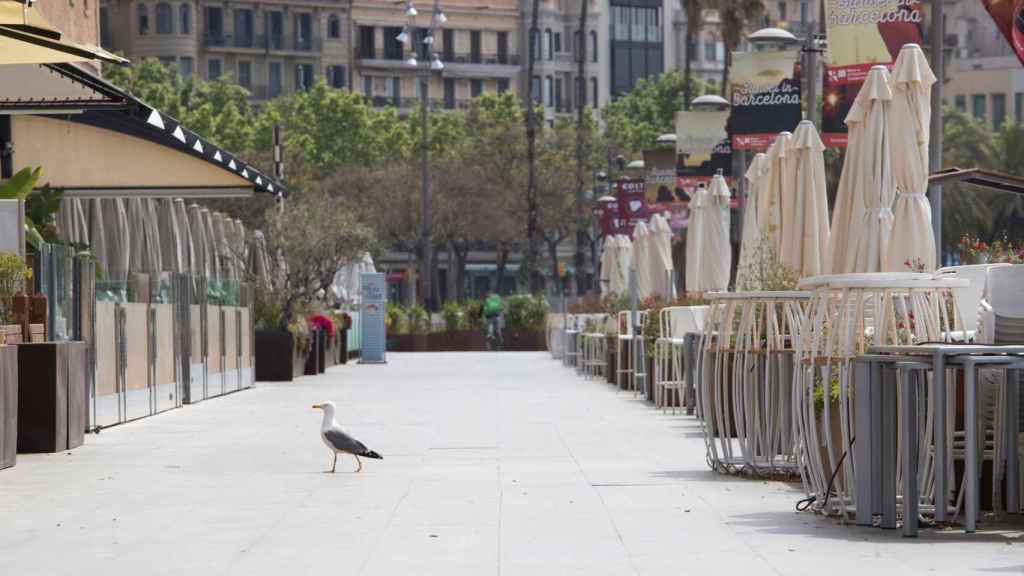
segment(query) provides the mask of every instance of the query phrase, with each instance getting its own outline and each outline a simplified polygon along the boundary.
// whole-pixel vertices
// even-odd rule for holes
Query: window
[[[1024,124],[1024,93],[1019,92],[1015,94],[1015,119],[1017,124]]]
[[[295,24],[295,50],[312,50],[312,15],[308,13],[295,14],[294,20]]]
[[[455,110],[455,78],[444,78],[444,107],[448,110]]]
[[[986,95],[982,94],[973,95],[973,110],[972,110],[974,118],[979,119],[985,119],[986,115]]]
[[[992,119],[993,129],[998,130],[1001,128],[1006,119],[1006,98],[1005,94],[992,94]]]
[[[396,106],[400,106],[401,100],[401,77],[392,77],[387,84],[388,89],[387,92],[387,96],[393,99],[393,104]]]
[[[253,46],[254,31],[253,11],[250,9],[235,9],[234,14],[234,39],[236,47],[249,47]]]
[[[545,45],[546,51],[544,55],[544,59],[551,60],[553,59],[553,35],[551,29],[545,29]]]
[[[427,28],[416,28],[413,32],[412,52],[415,52],[417,58],[421,60],[425,60],[429,58],[428,54],[429,46],[424,42],[429,32]]]
[[[553,106],[554,100],[554,85],[552,76],[545,76],[544,85],[545,101],[545,105],[549,107]]]
[[[444,61],[451,62],[455,60],[454,51],[455,46],[454,35],[454,31],[450,29],[444,29],[442,32],[442,60]]]
[[[284,45],[283,39],[284,31],[283,13],[279,11],[271,11],[266,14],[265,19],[265,25],[267,40],[267,44],[269,49],[279,50],[283,49]]]
[[[808,4],[807,0],[801,0],[800,5],[800,22],[802,25],[806,25],[808,21]]]
[[[955,95],[955,107],[957,111],[962,112],[966,112],[966,95]]]
[[[531,43],[531,56],[534,60],[538,60],[542,58],[541,48],[541,40],[540,29],[533,30],[533,40]]]
[[[335,14],[331,14],[328,18],[328,37],[333,39],[337,39],[341,37],[341,25],[339,17]]]
[[[384,37],[384,55],[385,59],[394,60],[402,60],[404,52],[404,45],[397,40],[397,36],[402,32],[402,27],[386,27],[383,29]]]
[[[274,98],[282,93],[282,66],[280,62],[270,62],[268,65],[268,97]]]
[[[212,58],[208,62],[208,80],[217,80],[221,76],[222,68],[222,63],[220,59]]]
[[[575,30],[573,37],[573,47],[574,61],[579,62],[582,57],[581,35],[581,31]]]
[[[598,79],[595,77],[591,77],[591,88],[592,100],[591,104],[594,109],[598,109]]]
[[[590,48],[591,62],[598,62],[598,39],[597,32],[593,30],[589,32],[590,38]]]
[[[313,64],[297,64],[295,68],[296,75],[295,78],[295,86],[296,90],[308,90],[313,86],[314,80]]]
[[[508,32],[502,31],[497,32],[497,59],[499,64],[509,64],[508,55]]]
[[[444,107],[447,109],[453,109],[456,107],[455,86],[455,80],[451,78],[444,78]]]
[[[472,63],[480,63],[482,60],[481,54],[482,42],[481,38],[482,34],[480,30],[474,30],[470,32],[470,52],[471,50],[470,58]]]
[[[328,85],[333,88],[338,89],[344,89],[346,81],[345,74],[345,68],[341,65],[331,65],[326,67],[326,74]]]
[[[137,4],[137,12],[138,34],[141,35],[147,35],[149,32],[148,7],[144,4]]]
[[[562,53],[562,37],[561,33],[557,32],[554,35],[554,53]]]
[[[614,36],[614,40],[619,41],[629,41],[630,37],[629,22],[630,8],[622,6],[612,6],[613,16]]]
[[[180,33],[183,35],[189,35],[192,33],[191,26],[191,8],[189,4],[184,4],[184,3],[179,6]]]
[[[510,85],[509,79],[505,78],[498,78],[497,81],[497,93],[502,94],[509,91]]]
[[[563,79],[559,77],[555,79],[555,85],[554,106],[557,111],[563,111]]]
[[[172,14],[172,9],[169,3],[160,3],[156,5],[155,13],[156,15],[156,33],[162,35],[168,35],[173,33]]]
[[[363,91],[365,96],[369,98],[373,96],[373,78],[369,76],[363,76]]]
[[[787,20],[787,2],[783,0],[777,3],[778,9],[778,18],[781,22]]]
[[[176,65],[176,61],[175,57],[171,56],[161,56],[157,58],[168,70],[172,70],[172,67]]]
[[[630,7],[631,15],[631,35],[630,39],[635,42],[643,42],[646,38],[646,17],[647,9],[639,7]]]
[[[252,82],[252,65],[250,61],[239,61],[238,64],[237,76],[238,84],[248,89],[251,88]]]
[[[181,77],[186,79],[191,77],[194,72],[194,61],[192,56],[182,56],[179,61],[178,70]]]
[[[223,12],[221,7],[207,6],[206,11],[205,24],[206,28],[205,30],[207,43],[212,46],[223,46],[224,42],[224,31]]]
[[[471,85],[471,97],[475,98],[479,96],[483,93],[483,81],[480,79],[472,79],[470,83]]]
[[[542,95],[541,88],[541,81],[539,76],[534,76],[531,82],[531,94],[533,101],[537,103],[541,102]]]
[[[359,53],[361,58],[375,58],[375,28],[372,26],[359,26]]]
[[[716,42],[713,37],[705,38],[704,45],[704,60],[708,62],[716,61]]]
[[[109,27],[109,18],[107,6],[104,4],[100,6],[100,38],[101,46],[110,46]]]

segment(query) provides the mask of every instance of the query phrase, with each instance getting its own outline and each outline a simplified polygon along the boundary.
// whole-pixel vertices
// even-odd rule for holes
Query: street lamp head
[[[417,16],[418,12],[411,2],[407,4],[406,15],[409,17],[413,17]]]
[[[444,65],[437,53],[432,55],[431,70],[436,71],[440,71],[444,69]]]
[[[408,41],[408,37],[407,28],[403,28],[403,30],[396,36],[396,40],[400,43],[404,44]]]
[[[447,22],[447,18],[443,11],[438,11],[436,18],[439,24],[443,24]]]
[[[434,35],[427,35],[423,40],[423,44],[428,45],[433,45],[435,40],[433,36]]]
[[[406,60],[406,64],[411,67],[416,67],[418,66],[418,62],[415,56],[409,56],[411,57]]]

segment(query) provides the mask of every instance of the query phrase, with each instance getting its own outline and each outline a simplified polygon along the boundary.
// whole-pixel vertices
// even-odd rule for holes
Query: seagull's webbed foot
[[[332,467],[330,471],[330,473],[335,473],[337,460],[337,453],[333,453],[333,460]]]
[[[357,470],[354,472],[359,473],[360,473],[362,469],[362,465],[361,461],[358,456],[359,455],[354,455],[355,458],[357,462],[358,466]]]

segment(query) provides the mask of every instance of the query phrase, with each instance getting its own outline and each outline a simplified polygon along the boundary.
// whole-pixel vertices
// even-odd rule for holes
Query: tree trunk
[[[553,280],[554,295],[561,295],[563,292],[561,278],[559,274],[559,269],[557,255],[557,248],[561,239],[552,240],[546,237],[545,242],[547,246],[549,254],[551,269],[551,276]]]
[[[584,185],[583,172],[585,160],[585,119],[586,107],[581,105],[577,107],[576,145],[576,191],[575,198],[576,220],[576,251],[575,258],[577,294],[581,295],[586,291],[585,277],[582,273],[584,266],[584,245],[586,238],[583,203],[583,193]],[[581,0],[579,27],[580,41],[578,65],[577,72],[580,86],[579,93],[586,94],[585,69],[587,52],[586,31],[588,6],[588,0]]]
[[[500,294],[504,278],[507,265],[507,260],[509,251],[506,247],[502,247],[497,250],[496,273],[496,285],[493,291]]]
[[[455,297],[461,301],[465,299],[465,271],[469,249],[467,242],[464,247],[453,246],[453,251],[455,259],[455,265],[454,276],[456,285],[454,291]]]
[[[536,160],[536,132],[535,103],[533,99],[533,82],[538,39],[539,35],[538,22],[540,6],[540,0],[533,0],[532,4],[531,23],[528,36],[528,59],[526,99],[527,103],[526,125],[528,170],[527,193],[527,254],[522,264],[527,267],[527,276],[529,280],[529,288],[531,292],[539,291],[539,278],[535,271],[538,252],[536,238],[538,230],[538,214],[535,170]]]
[[[725,47],[724,61],[724,65],[722,73],[722,83],[720,93],[722,97],[728,99],[728,86],[731,61],[731,49],[727,44]]]

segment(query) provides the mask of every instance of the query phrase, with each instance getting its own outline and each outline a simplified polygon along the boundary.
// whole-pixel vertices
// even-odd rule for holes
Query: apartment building
[[[427,79],[427,96],[435,109],[461,109],[467,107],[471,98],[487,93],[518,92],[518,79],[524,64],[520,49],[519,6],[517,0],[490,0],[484,5],[468,0],[446,0],[441,6],[445,21],[434,38],[429,36],[434,4],[427,1],[416,2],[417,15],[410,20],[404,4],[383,0],[353,0],[351,4],[351,24],[354,47],[352,89],[364,94],[377,106],[394,105],[401,109],[409,109],[419,105],[422,80]],[[431,70],[432,55],[436,53],[444,67],[439,70]]]
[[[993,131],[1007,122],[1024,123],[1024,68],[980,2],[957,2],[947,7],[947,45],[951,47],[943,96],[946,103],[985,122]]]
[[[100,6],[100,36],[105,48],[122,52],[132,60],[155,57],[169,65],[175,65],[183,78],[194,75],[209,80],[229,76],[250,91],[255,99],[264,99],[306,88],[322,76],[332,87],[345,88],[350,84],[350,51],[349,2],[340,0],[305,0],[229,2],[222,0],[104,0]]]

